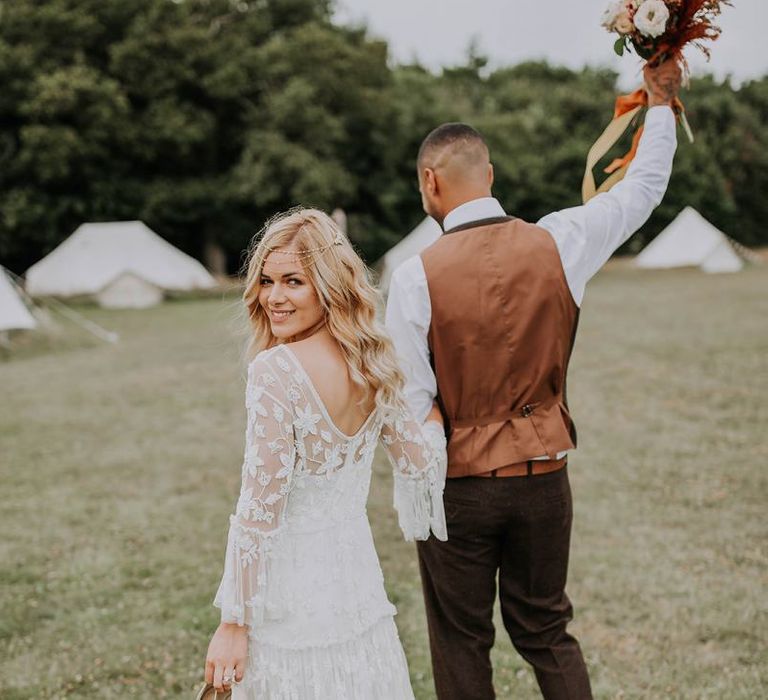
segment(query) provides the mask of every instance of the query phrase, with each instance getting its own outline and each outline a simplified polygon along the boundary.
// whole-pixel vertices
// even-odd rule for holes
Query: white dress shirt
[[[581,306],[586,284],[624,242],[642,226],[661,201],[669,182],[676,145],[675,117],[671,109],[665,105],[649,108],[645,121],[645,129],[636,154],[624,179],[607,192],[596,196],[586,204],[556,212],[544,217],[536,224],[549,232],[555,240],[570,291],[577,306]],[[417,420],[424,422],[437,394],[437,382],[430,363],[428,336],[431,319],[431,306],[425,272],[420,256],[414,256],[397,268],[392,276],[386,312],[386,326],[393,341],[406,377],[405,396]],[[444,227],[448,230],[473,221],[506,215],[496,198],[482,198],[465,203],[451,211],[445,218]]]

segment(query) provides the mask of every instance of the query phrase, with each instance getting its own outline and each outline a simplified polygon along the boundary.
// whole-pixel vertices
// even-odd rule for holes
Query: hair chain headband
[[[342,233],[338,229],[331,243],[301,251],[296,251],[284,250],[270,246],[265,246],[265,251],[270,254],[272,253],[293,256],[294,258],[303,259],[318,253],[321,253],[337,245],[343,245],[344,241]],[[299,233],[302,232],[300,228]]]

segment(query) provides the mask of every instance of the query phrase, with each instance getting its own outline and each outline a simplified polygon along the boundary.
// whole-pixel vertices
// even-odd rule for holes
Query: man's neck
[[[491,196],[485,196],[465,201],[450,211],[445,217],[442,223],[443,229],[447,231],[458,226],[464,225],[468,222],[498,217],[507,215],[496,199]]]

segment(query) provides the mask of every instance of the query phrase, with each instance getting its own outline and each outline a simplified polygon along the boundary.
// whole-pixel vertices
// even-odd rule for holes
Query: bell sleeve
[[[405,408],[397,412],[391,411],[386,414],[382,424],[381,441],[388,456],[394,475],[394,506],[398,514],[399,524],[406,541],[427,540],[431,530],[435,537],[444,542],[447,538],[443,494],[447,469],[446,440],[442,426],[438,422],[430,421],[423,425],[419,424]]]
[[[295,461],[295,448],[290,404],[280,383],[265,361],[257,359],[249,365],[246,393],[247,422],[241,486],[235,512],[231,514],[223,576],[213,604],[220,608],[222,622],[251,626],[260,624],[264,620],[265,593],[270,577],[270,563],[281,542],[285,511],[292,487]]]

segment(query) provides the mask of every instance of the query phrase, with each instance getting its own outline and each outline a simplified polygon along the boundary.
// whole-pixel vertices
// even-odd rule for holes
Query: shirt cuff
[[[668,124],[670,123],[674,125],[675,117],[674,113],[671,107],[667,105],[657,105],[655,106],[649,107],[645,119],[646,126],[652,126],[656,124]]]

